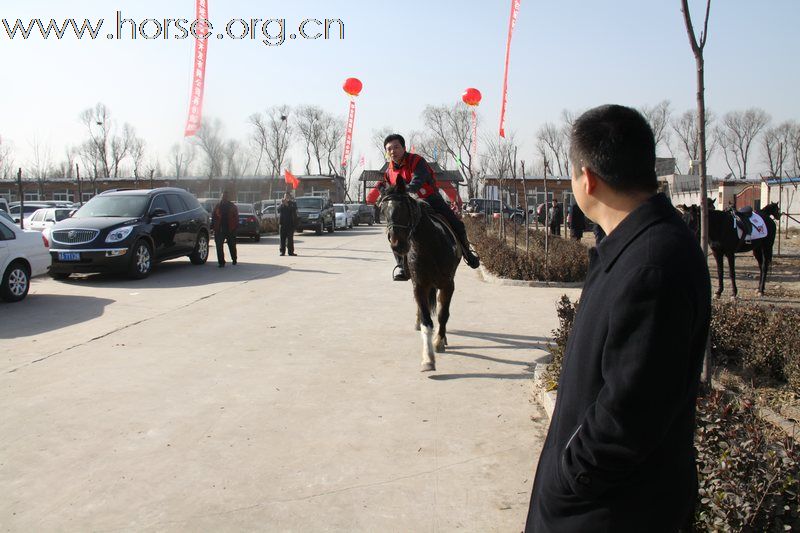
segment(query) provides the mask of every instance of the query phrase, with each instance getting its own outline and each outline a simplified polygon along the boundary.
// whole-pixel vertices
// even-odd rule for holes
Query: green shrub
[[[545,371],[542,377],[546,390],[554,390],[557,388],[561,373],[562,365],[567,342],[578,307],[578,300],[573,304],[567,295],[563,295],[557,305],[557,314],[559,321],[559,326],[552,332],[554,344],[549,342],[548,347],[552,355],[552,360],[547,366]]]
[[[697,424],[695,439],[699,476],[699,502],[695,517],[695,528],[699,531],[784,531],[800,528],[800,507],[799,490],[800,456],[793,442],[758,417],[752,401],[738,399],[729,392],[712,391],[709,395],[698,399]]]
[[[544,243],[545,237],[543,231],[529,230],[529,254],[525,250],[525,237],[524,228],[520,228],[518,234],[518,246],[516,250],[508,241],[513,237],[513,227],[507,222],[506,233],[506,240],[501,239],[494,231],[487,232],[485,221],[468,217],[465,221],[470,238],[484,265],[492,274],[505,278],[530,281],[580,282],[585,279],[588,268],[588,249],[577,241],[550,236],[548,244],[548,255],[545,263]]]

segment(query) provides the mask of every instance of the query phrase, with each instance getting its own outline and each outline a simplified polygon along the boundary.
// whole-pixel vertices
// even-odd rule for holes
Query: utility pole
[[[529,254],[529,210],[527,189],[526,182],[525,161],[521,159],[521,169],[523,185],[523,189],[525,210],[525,239],[526,255]]]
[[[549,227],[550,223],[549,216],[548,195],[547,182],[547,177],[549,166],[548,160],[544,156],[544,177],[543,181],[544,185],[544,192],[545,202],[544,206],[545,214],[545,225],[544,229],[545,235],[545,266],[544,268],[545,278],[549,277],[548,273],[549,245]]]
[[[20,218],[19,223],[21,229],[24,229],[24,193],[22,183],[22,170],[20,166],[17,174],[18,194],[20,201],[20,209],[19,214]]]
[[[79,165],[77,162],[75,165],[76,170],[77,186],[78,197],[77,200],[78,203],[82,204],[83,200],[82,199],[82,191],[80,175]]]

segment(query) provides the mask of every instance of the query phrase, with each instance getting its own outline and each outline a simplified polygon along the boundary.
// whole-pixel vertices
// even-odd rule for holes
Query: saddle
[[[748,206],[739,210],[729,209],[733,218],[734,227],[739,235],[740,241],[747,242],[763,238],[767,236],[767,229],[762,217],[753,211],[752,207]]]

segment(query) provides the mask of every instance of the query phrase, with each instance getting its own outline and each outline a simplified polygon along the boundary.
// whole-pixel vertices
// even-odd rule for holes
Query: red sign
[[[189,108],[188,116],[185,131],[185,136],[188,137],[194,136],[201,126],[202,120],[202,111],[207,53],[208,40],[195,37],[195,50],[193,68],[193,78]],[[208,19],[208,7],[207,0],[196,0],[196,19],[198,22],[196,35],[208,36],[208,26],[206,22]]]

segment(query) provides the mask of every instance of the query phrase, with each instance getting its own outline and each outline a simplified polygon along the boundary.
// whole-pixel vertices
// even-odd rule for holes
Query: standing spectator
[[[548,221],[550,232],[553,235],[561,236],[561,225],[563,221],[563,217],[561,205],[558,203],[557,199],[553,198],[550,209],[548,211]]]
[[[212,219],[212,223],[215,234],[215,243],[217,254],[219,268],[225,268],[224,242],[227,242],[233,266],[237,264],[236,234],[239,221],[237,206],[229,200],[229,191],[224,191],[220,201],[214,209]]]
[[[604,106],[584,112],[573,124],[570,142],[571,184],[576,200],[586,215],[600,224],[608,235],[598,247],[591,249],[590,265],[565,352],[555,408],[536,471],[526,528],[526,532],[677,532],[691,523],[698,490],[694,442],[696,402],[710,319],[710,281],[706,259],[696,239],[664,194],[657,193],[654,134],[644,117],[636,110],[620,106]]]
[[[287,249],[290,256],[294,256],[298,255],[294,251],[294,233],[297,226],[298,215],[296,202],[294,202],[291,195],[287,192],[284,196],[281,204],[278,208],[279,222],[280,248],[280,255],[284,256]]]
[[[586,227],[585,215],[578,205],[577,202],[571,206],[570,220],[569,223],[571,231],[571,238],[577,241],[581,240]]]

